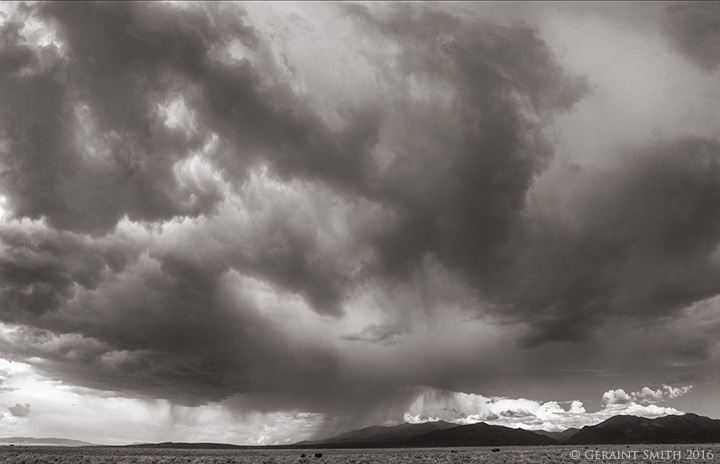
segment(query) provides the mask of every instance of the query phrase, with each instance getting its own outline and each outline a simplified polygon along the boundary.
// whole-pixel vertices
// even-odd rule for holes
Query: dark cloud
[[[201,137],[179,133],[164,126],[156,108],[158,103],[176,94],[185,83],[182,77],[174,78],[173,65],[195,66],[208,45],[201,35],[203,30],[210,35],[208,22],[204,15],[184,14],[178,11],[173,15],[159,14],[156,8],[113,6],[98,4],[85,7],[38,5],[40,15],[58,28],[66,49],[50,45],[31,52],[16,33],[5,45],[6,53],[24,54],[23,68],[3,78],[3,128],[10,148],[5,160],[2,186],[17,217],[46,218],[50,224],[60,229],[101,233],[108,231],[124,216],[143,220],[168,219],[176,215],[197,215],[208,211],[219,198],[218,190],[204,191],[196,185],[180,186],[173,175],[172,165],[200,146]],[[189,21],[199,30],[182,28]],[[72,24],[71,28],[63,27],[66,21]],[[17,28],[10,22],[7,28]]]
[[[2,347],[22,357],[36,357],[40,360],[34,364],[43,371],[71,382],[99,389],[166,398],[185,404],[195,404],[224,398],[238,392],[282,389],[289,385],[298,390],[314,387],[333,372],[335,361],[332,355],[313,346],[291,347],[271,321],[261,317],[251,294],[231,292],[233,274],[222,264],[189,262],[187,257],[169,253],[154,259],[146,254],[116,273],[97,286],[69,291],[67,295],[55,296],[60,305],[42,320],[26,321],[42,329],[19,330],[14,335],[12,347]]]
[[[0,298],[5,309],[1,317],[7,321],[21,322],[61,307],[66,299],[71,299],[75,288],[95,289],[103,279],[106,271],[121,271],[127,263],[136,260],[144,244],[138,243],[129,243],[131,237],[119,235],[112,240],[94,240],[67,233],[59,233],[41,228],[31,230],[21,227],[7,227],[0,229],[0,237],[7,250],[0,258],[0,275],[2,279],[0,286]]]
[[[52,226],[67,230],[106,233],[125,215],[135,220],[155,220],[210,213],[223,195],[214,186],[182,185],[173,171],[176,164],[200,149],[213,132],[221,136],[222,149],[214,161],[235,181],[242,182],[253,162],[263,155],[283,176],[298,174],[349,184],[364,170],[353,146],[364,145],[373,132],[361,123],[334,138],[283,83],[275,85],[264,69],[246,59],[228,64],[215,56],[234,39],[260,56],[265,52],[253,30],[244,24],[242,14],[219,6],[187,9],[145,4],[110,5],[98,4],[87,7],[40,5],[39,15],[56,26],[67,50],[32,50],[19,39],[17,23],[6,26],[4,56],[15,68],[37,62],[41,69],[28,75],[16,73],[5,77],[6,136],[11,145],[4,187],[16,217],[46,217]],[[196,113],[198,121],[189,133],[166,126],[160,107],[181,96]],[[83,129],[87,140],[77,140]]]
[[[17,23],[6,27],[5,53],[17,67],[35,60],[43,65],[40,71],[6,77],[5,132],[10,148],[5,160],[3,187],[15,217],[46,218],[53,228],[80,232],[107,233],[122,217],[150,221],[212,213],[223,196],[217,183],[181,182],[176,173],[177,165],[202,148],[216,130],[221,136],[222,149],[214,161],[231,182],[243,182],[252,163],[262,153],[280,174],[317,175],[346,184],[353,182],[342,177],[359,173],[353,154],[340,154],[350,139],[364,145],[364,126],[351,124],[349,132],[333,140],[316,117],[308,113],[284,85],[268,85],[261,71],[247,60],[231,65],[210,56],[233,38],[252,50],[260,48],[259,40],[235,10],[166,8],[148,4],[108,5],[99,4],[86,7],[41,5],[39,15],[57,26],[67,51],[45,50],[41,54],[20,43]],[[308,270],[307,253],[315,238],[289,228],[285,217],[278,215],[270,225],[289,242],[284,251],[268,250],[272,257],[258,253],[252,267],[291,288],[302,291],[319,311],[340,313],[342,276],[320,264]],[[197,114],[196,126],[190,134],[167,127],[157,107],[182,96]],[[32,308],[57,306],[53,289],[42,287],[33,293]],[[17,278],[22,278],[18,269],[7,269]],[[338,155],[332,159],[306,159],[312,156],[327,157]]]
[[[7,200],[8,220],[0,224],[0,320],[14,328],[0,346],[7,358],[27,361],[43,373],[71,384],[193,405],[218,400],[237,410],[298,409],[341,412],[324,429],[364,420],[383,423],[391,409],[399,418],[416,395],[414,384],[452,389],[499,385],[501,375],[556,376],[559,366],[603,373],[608,352],[593,358],[592,335],[618,320],[627,322],[625,335],[656,319],[671,320],[689,306],[720,292],[715,252],[720,236],[718,142],[686,137],[631,151],[614,169],[569,169],[563,181],[572,198],[545,198],[534,187],[553,159],[552,121],[590,94],[589,81],[564,70],[537,31],[524,23],[506,26],[466,20],[424,5],[343,5],[330,7],[358,38],[357,60],[374,78],[366,96],[350,80],[333,84],[360,99],[329,103],[303,88],[300,76],[278,58],[271,34],[262,33],[236,4],[176,5],[128,2],[81,5],[45,3],[21,11],[55,29],[59,45],[41,46],[24,36],[20,20],[6,22],[0,37],[2,169],[0,189]],[[680,338],[674,354],[707,362],[715,329]],[[568,353],[548,341],[589,341]],[[521,336],[534,352],[515,345]]]
[[[720,5],[714,2],[686,2],[671,5],[666,8],[666,28],[675,47],[698,67],[710,71],[715,70],[720,63]]]
[[[629,155],[619,168],[603,172],[567,171],[569,185],[581,186],[574,194],[570,204],[529,217],[524,239],[519,237],[516,257],[495,289],[502,316],[527,324],[532,328],[531,343],[568,339],[583,339],[607,318],[623,317],[651,322],[659,317],[677,315],[682,308],[718,294],[720,271],[714,253],[720,238],[720,220],[715,207],[720,199],[720,144],[712,140],[690,138],[661,143]],[[558,211],[568,205],[570,213]]]
[[[29,403],[23,404],[16,403],[16,405],[8,408],[12,415],[16,417],[27,417],[30,413],[30,409],[31,405]]]
[[[588,91],[585,80],[565,74],[541,39],[528,27],[471,23],[424,8],[393,7],[377,17],[362,6],[346,9],[358,32],[374,42],[398,46],[378,76],[391,101],[379,95],[359,107],[345,105],[339,113],[346,124],[333,131],[283,76],[264,37],[246,23],[243,12],[220,5],[184,8],[157,4],[130,3],[87,6],[43,4],[28,11],[56,29],[60,45],[40,49],[24,39],[16,22],[6,27],[3,55],[16,69],[4,75],[3,133],[8,143],[2,187],[14,218],[44,218],[47,223],[3,228],[3,321],[29,326],[3,348],[21,358],[36,358],[36,368],[72,383],[192,404],[257,391],[282,392],[320,410],[327,390],[360,381],[372,394],[353,393],[357,404],[373,402],[418,374],[379,373],[371,378],[340,369],[330,341],[300,346],[263,314],[268,303],[254,301],[257,289],[233,294],[227,289],[260,279],[274,292],[297,294],[318,314],[342,315],[349,290],[379,279],[401,283],[419,270],[429,255],[482,291],[522,212],[528,187],[552,155],[552,146],[541,133],[550,117],[569,108]],[[221,179],[205,183],[176,172],[198,154]],[[162,109],[176,101],[192,114],[192,131],[168,125]],[[358,338],[386,343],[397,331],[366,328]],[[390,163],[382,167],[375,162],[380,145],[392,152]],[[257,187],[274,181],[293,188],[293,194]],[[247,52],[248,58],[228,59],[226,48],[233,45]],[[385,59],[382,45],[367,56],[370,67]],[[153,232],[153,223],[174,219],[180,225]],[[137,231],[121,223],[125,216],[148,227]],[[236,199],[225,198],[223,182]],[[431,88],[447,89],[433,96]]]
[[[528,344],[562,340],[584,340],[607,318],[624,317],[640,320],[677,315],[679,310],[717,294],[717,268],[713,254],[718,241],[716,206],[718,145],[713,139],[689,138],[663,142],[629,154],[628,161],[610,172],[567,172],[566,184],[580,186],[570,206],[573,218],[528,208],[526,198],[534,179],[552,155],[552,147],[542,135],[542,127],[551,115],[566,110],[589,89],[584,81],[564,74],[533,30],[522,26],[510,28],[476,24],[471,27],[443,13],[401,6],[381,18],[359,5],[348,5],[348,12],[364,26],[386,35],[401,45],[396,61],[403,75],[441,87],[448,82],[463,98],[450,115],[432,119],[425,116],[424,110],[438,111],[437,100],[425,106],[421,100],[407,98],[412,110],[404,120],[405,129],[415,122],[422,131],[405,130],[387,173],[383,200],[394,207],[398,218],[376,241],[382,266],[391,275],[415,265],[421,257],[431,254],[477,289],[501,320],[529,325]]]
[[[552,54],[533,29],[523,26],[503,27],[482,23],[465,23],[455,17],[433,10],[402,5],[391,8],[385,16],[374,16],[364,5],[346,5],[347,14],[354,18],[359,27],[399,45],[400,53],[392,57],[393,79],[403,75],[402,82],[392,88],[395,99],[385,111],[403,122],[390,127],[399,132],[388,142],[393,158],[385,173],[374,182],[371,195],[379,197],[396,212],[397,220],[374,239],[379,251],[379,265],[392,275],[413,268],[428,253],[437,257],[444,265],[464,273],[471,285],[483,288],[483,282],[493,270],[525,205],[526,193],[533,180],[552,156],[552,146],[541,132],[553,115],[569,109],[590,90],[586,80],[568,74],[556,63]],[[419,96],[414,95],[406,80],[417,82]],[[449,89],[447,95],[432,93],[434,89]]]
[[[109,5],[99,4],[86,8],[45,4],[41,7],[41,15],[57,24],[68,48],[62,67],[63,76],[55,76],[56,108],[30,108],[25,114],[59,114],[62,109],[70,113],[69,105],[85,105],[101,146],[95,149],[110,159],[88,161],[82,147],[72,146],[70,141],[53,141],[66,150],[65,173],[46,173],[63,187],[69,178],[81,182],[77,189],[101,195],[82,195],[71,190],[52,191],[52,196],[59,205],[51,205],[38,201],[24,209],[16,207],[16,215],[35,217],[43,214],[55,225],[64,229],[106,232],[125,214],[132,219],[153,220],[210,213],[222,196],[217,188],[202,189],[200,185],[179,185],[172,167],[195,152],[215,134],[220,137],[220,148],[212,160],[232,183],[243,183],[250,168],[263,158],[283,177],[298,175],[350,186],[369,168],[362,152],[374,136],[374,128],[363,121],[363,115],[349,117],[349,130],[333,135],[278,76],[267,46],[245,22],[241,10],[217,5],[199,8],[178,8],[147,4]],[[181,96],[197,118],[188,134],[165,126],[157,106]],[[257,57],[229,63],[222,54],[235,41]],[[60,132],[74,130],[63,120],[42,125]],[[31,154],[44,160],[51,152],[36,146]],[[31,197],[23,190],[21,197],[29,201]],[[52,137],[42,136],[48,144]]]

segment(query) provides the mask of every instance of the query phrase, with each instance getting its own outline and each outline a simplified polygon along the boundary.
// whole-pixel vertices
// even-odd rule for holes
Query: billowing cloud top
[[[717,378],[720,277],[720,142],[715,124],[720,93],[716,79],[718,6],[693,4],[632,6],[456,4],[186,4],[130,2],[124,3],[5,5],[0,35],[0,346],[5,358],[29,367],[22,373],[102,395],[191,407],[219,405],[234,414],[290,414],[300,423],[324,421],[333,428],[401,419],[417,403],[417,387],[510,397],[543,397],[549,402],[603,397],[602,410],[630,402],[643,409],[681,396],[687,383],[702,385]],[[532,404],[490,412],[500,418],[538,417]],[[3,392],[14,416],[22,416],[22,392]],[[639,390],[631,395],[619,389],[618,375]],[[567,411],[586,412],[579,401]]]

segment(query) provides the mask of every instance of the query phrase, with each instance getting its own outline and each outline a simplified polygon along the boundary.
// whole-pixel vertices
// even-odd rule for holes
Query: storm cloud
[[[689,2],[688,3],[672,5],[667,7],[667,28],[678,50],[689,58],[691,62],[703,69],[710,71],[717,69],[720,62],[720,7],[713,3]]]
[[[48,3],[14,6],[0,27],[0,344],[4,358],[25,364],[48,378],[79,388],[190,407],[219,403],[235,412],[323,414],[327,424],[317,432],[421,415],[417,388],[526,396],[518,379],[537,379],[547,393],[571,378],[612,395],[606,404],[621,404],[621,391],[642,412],[658,401],[678,399],[684,385],[717,374],[715,298],[720,292],[720,141],[702,132],[639,137],[637,143],[604,145],[605,161],[587,163],[584,146],[560,143],[577,112],[603,105],[610,91],[572,66],[543,23],[505,21],[488,13],[462,15],[453,7],[412,4],[315,4],[307,10],[252,4],[164,4],[132,2],[80,4]],[[669,6],[663,31],[675,47],[704,69],[715,69],[711,26],[688,35],[699,4]],[[484,411],[498,421],[537,419],[540,402]],[[611,376],[631,373],[648,387],[630,395],[618,389]],[[580,422],[582,402],[565,410]],[[545,403],[548,417],[560,412],[556,403]],[[667,378],[649,378],[659,364]],[[617,355],[621,347],[637,357]]]
[[[643,321],[673,315],[692,304],[718,294],[719,271],[716,251],[720,235],[720,220],[715,207],[718,201],[720,146],[715,140],[688,138],[660,143],[637,151],[629,151],[620,167],[597,172],[589,172],[580,168],[568,169],[565,175],[566,186],[574,190],[571,197],[528,214],[523,240],[526,246],[518,246],[506,281],[501,281],[500,291],[503,315],[518,318],[530,326],[532,332],[528,341],[532,343],[587,336],[587,331],[606,319],[620,316]]]

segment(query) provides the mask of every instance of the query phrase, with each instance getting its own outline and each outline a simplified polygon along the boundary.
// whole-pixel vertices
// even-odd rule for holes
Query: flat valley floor
[[[0,448],[0,463],[5,464],[170,464],[315,464],[335,463],[340,464],[432,464],[477,463],[520,464],[611,463],[615,464],[628,463],[720,463],[720,444],[703,445],[629,445],[513,447],[496,447],[497,451],[490,447],[449,448],[383,449],[341,449],[282,450],[266,449],[240,450],[194,450],[94,447],[71,448],[6,446]],[[322,453],[322,457],[314,457],[314,453]]]

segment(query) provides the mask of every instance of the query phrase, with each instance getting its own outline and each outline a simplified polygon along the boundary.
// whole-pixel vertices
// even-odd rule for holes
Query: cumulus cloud
[[[652,418],[674,414],[683,414],[675,408],[659,406],[654,403],[674,398],[690,391],[693,386],[673,387],[665,385],[656,391],[646,387],[639,391],[628,394],[622,389],[609,390],[602,395],[601,408],[594,412],[588,412],[581,401],[575,400],[563,402],[551,401],[540,401],[521,398],[490,397],[474,394],[426,389],[419,393],[404,416],[405,422],[416,423],[443,420],[465,425],[480,422],[535,430],[558,431],[572,427],[579,428],[588,425],[594,425],[616,415],[624,414]],[[652,396],[652,402],[646,399]]]
[[[12,415],[16,417],[27,417],[30,413],[30,404],[28,403],[23,404],[17,403],[15,405],[8,408]]]
[[[661,402],[669,399],[673,399],[681,396],[687,393],[691,390],[692,386],[674,387],[664,384],[661,388],[654,390],[648,387],[643,387],[640,391],[627,393],[623,389],[611,390],[603,394],[602,403],[605,407],[612,407],[629,405],[635,403],[646,405]]]
[[[612,405],[625,405],[629,404],[633,401],[633,397],[625,392],[623,389],[618,389],[616,390],[611,390],[604,393],[602,399],[603,404],[607,406]]]
[[[482,422],[498,425],[531,429],[562,430],[572,426],[584,425],[592,421],[592,415],[588,415],[580,401],[569,401],[564,405],[554,401],[545,402],[523,398],[489,397],[476,394],[436,390],[428,388],[420,391],[405,414],[405,420],[409,422],[420,422],[444,420],[464,425]]]

